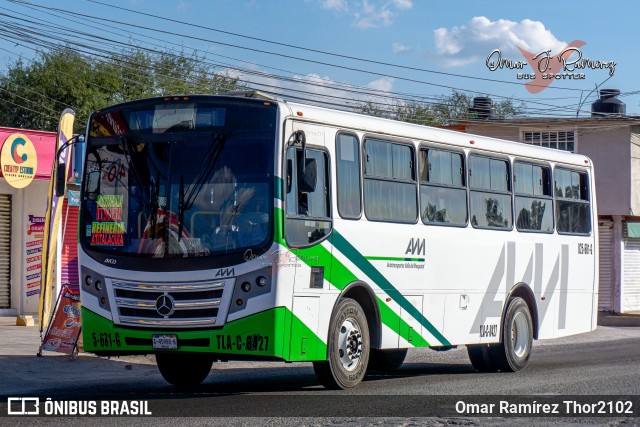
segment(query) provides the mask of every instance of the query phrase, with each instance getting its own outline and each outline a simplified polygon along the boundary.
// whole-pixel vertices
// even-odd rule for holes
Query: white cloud
[[[345,0],[323,0],[321,4],[321,7],[327,9],[335,10],[341,12],[346,12],[348,9],[347,1]]]
[[[355,19],[353,24],[356,28],[365,29],[387,27],[391,25],[393,21],[394,13],[389,8],[387,4],[382,5],[370,4],[368,0],[363,0],[361,10],[354,13]]]
[[[373,81],[367,84],[368,88],[378,91],[387,92],[391,92],[395,79],[390,77],[383,77]]]
[[[402,54],[411,51],[411,48],[404,45],[400,43],[393,43],[392,48],[393,52],[397,54]]]
[[[307,104],[325,105],[333,103],[341,105],[354,107],[367,102],[372,102],[388,106],[392,103],[389,93],[392,89],[394,82],[394,78],[384,77],[370,82],[364,87],[359,87],[361,93],[348,90],[347,85],[334,81],[330,76],[313,73],[292,76],[292,81],[283,81],[267,75],[243,75],[235,71],[227,69],[224,74],[242,79],[250,87],[256,90],[266,92],[277,92],[277,97]],[[252,67],[255,71],[260,72],[260,67]],[[351,89],[358,91],[358,86]]]
[[[362,29],[381,28],[391,26],[395,17],[399,11],[404,11],[413,8],[413,0],[318,0],[321,7],[325,9],[332,10],[340,13],[352,15],[354,19],[352,25],[357,28]]]
[[[494,22],[483,16],[473,18],[463,26],[455,26],[451,29],[441,28],[434,30],[434,41],[437,54],[447,66],[456,66],[468,64],[485,58],[495,49],[499,49],[504,53],[519,53],[516,46],[535,53],[551,49],[552,54],[566,47],[566,43],[557,39],[541,22],[528,19],[517,22],[501,19]]]
[[[190,9],[190,5],[185,1],[184,0],[180,0],[177,5],[177,10],[180,12],[185,12]]]
[[[286,85],[293,89],[297,89],[308,92],[311,92],[318,95],[324,95],[341,96],[340,91],[335,90],[333,86],[336,83],[329,77],[320,75],[315,73],[311,73],[303,76],[299,75],[295,75],[292,77],[300,82],[298,83],[287,83]],[[308,97],[308,94],[303,94],[302,97]]]
[[[341,103],[354,98],[353,94],[342,90],[336,87],[337,83],[328,76],[322,76],[316,73],[310,73],[305,75],[296,75],[292,76],[292,80],[284,81],[268,75],[251,75],[241,76],[242,80],[257,90],[267,92],[276,92],[278,97],[304,103],[311,103],[315,100],[319,102],[334,102]],[[256,66],[255,70],[261,72],[260,68]],[[300,99],[293,98],[298,96]]]
[[[391,0],[392,4],[399,9],[411,9],[413,6],[412,0]]]

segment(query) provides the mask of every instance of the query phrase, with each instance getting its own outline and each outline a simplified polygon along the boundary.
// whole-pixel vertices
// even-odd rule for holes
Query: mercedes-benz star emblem
[[[156,310],[161,316],[165,317],[169,317],[175,310],[175,301],[172,296],[167,294],[164,294],[157,298],[155,305]]]

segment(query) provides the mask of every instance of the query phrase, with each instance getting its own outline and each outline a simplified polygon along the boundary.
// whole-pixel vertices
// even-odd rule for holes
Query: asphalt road
[[[640,411],[640,328],[599,327],[595,332],[553,341],[535,342],[529,366],[519,373],[476,373],[470,365],[464,346],[443,353],[425,349],[411,350],[404,365],[393,373],[369,375],[359,387],[345,391],[326,391],[317,382],[310,364],[258,363],[239,362],[217,363],[207,379],[200,387],[184,390],[174,388],[163,381],[150,357],[137,357],[109,360],[81,355],[74,363],[61,356],[34,357],[27,354],[9,355],[5,347],[0,356],[3,377],[0,383],[0,409],[9,396],[38,396],[42,398],[74,400],[148,400],[155,415],[174,415],[185,417],[196,414],[205,418],[194,418],[189,424],[207,426],[215,416],[228,415],[215,421],[216,425],[258,424],[285,425],[400,425],[415,424],[510,425],[517,420],[513,418],[486,417],[464,412],[455,418],[451,416],[452,405],[459,401],[486,403],[504,399],[514,402],[540,400],[582,399],[587,395],[616,395],[634,395],[636,415]],[[572,424],[640,425],[639,418],[599,418],[585,414],[579,417],[537,418],[536,425]],[[153,425],[183,425],[185,418],[154,418]],[[0,425],[6,422],[23,424],[23,418],[0,418]],[[30,424],[47,423],[47,418],[31,419]],[[116,426],[117,418],[102,420]],[[67,419],[65,425],[75,425],[74,419]],[[151,422],[150,418],[136,418],[140,422]]]

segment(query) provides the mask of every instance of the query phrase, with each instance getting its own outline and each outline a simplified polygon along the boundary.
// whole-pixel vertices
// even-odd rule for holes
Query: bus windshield
[[[132,257],[163,258],[181,258],[202,257],[241,252],[251,248],[263,247],[269,244],[272,212],[275,127],[275,108],[264,103],[246,103],[230,101],[189,101],[171,104],[161,101],[130,105],[94,114],[90,122],[83,192],[83,214],[80,234],[83,247],[88,250]]]

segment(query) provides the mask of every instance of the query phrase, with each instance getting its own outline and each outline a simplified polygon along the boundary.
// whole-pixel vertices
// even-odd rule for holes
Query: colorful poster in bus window
[[[89,131],[91,137],[105,137],[122,135],[129,131],[127,124],[123,117],[121,112],[115,111],[117,112],[112,112],[102,115],[96,115],[91,122],[91,125]]]
[[[95,221],[91,223],[91,245],[96,246],[124,246],[124,236],[126,232],[126,226],[123,217],[123,195],[98,195],[97,201]]]

